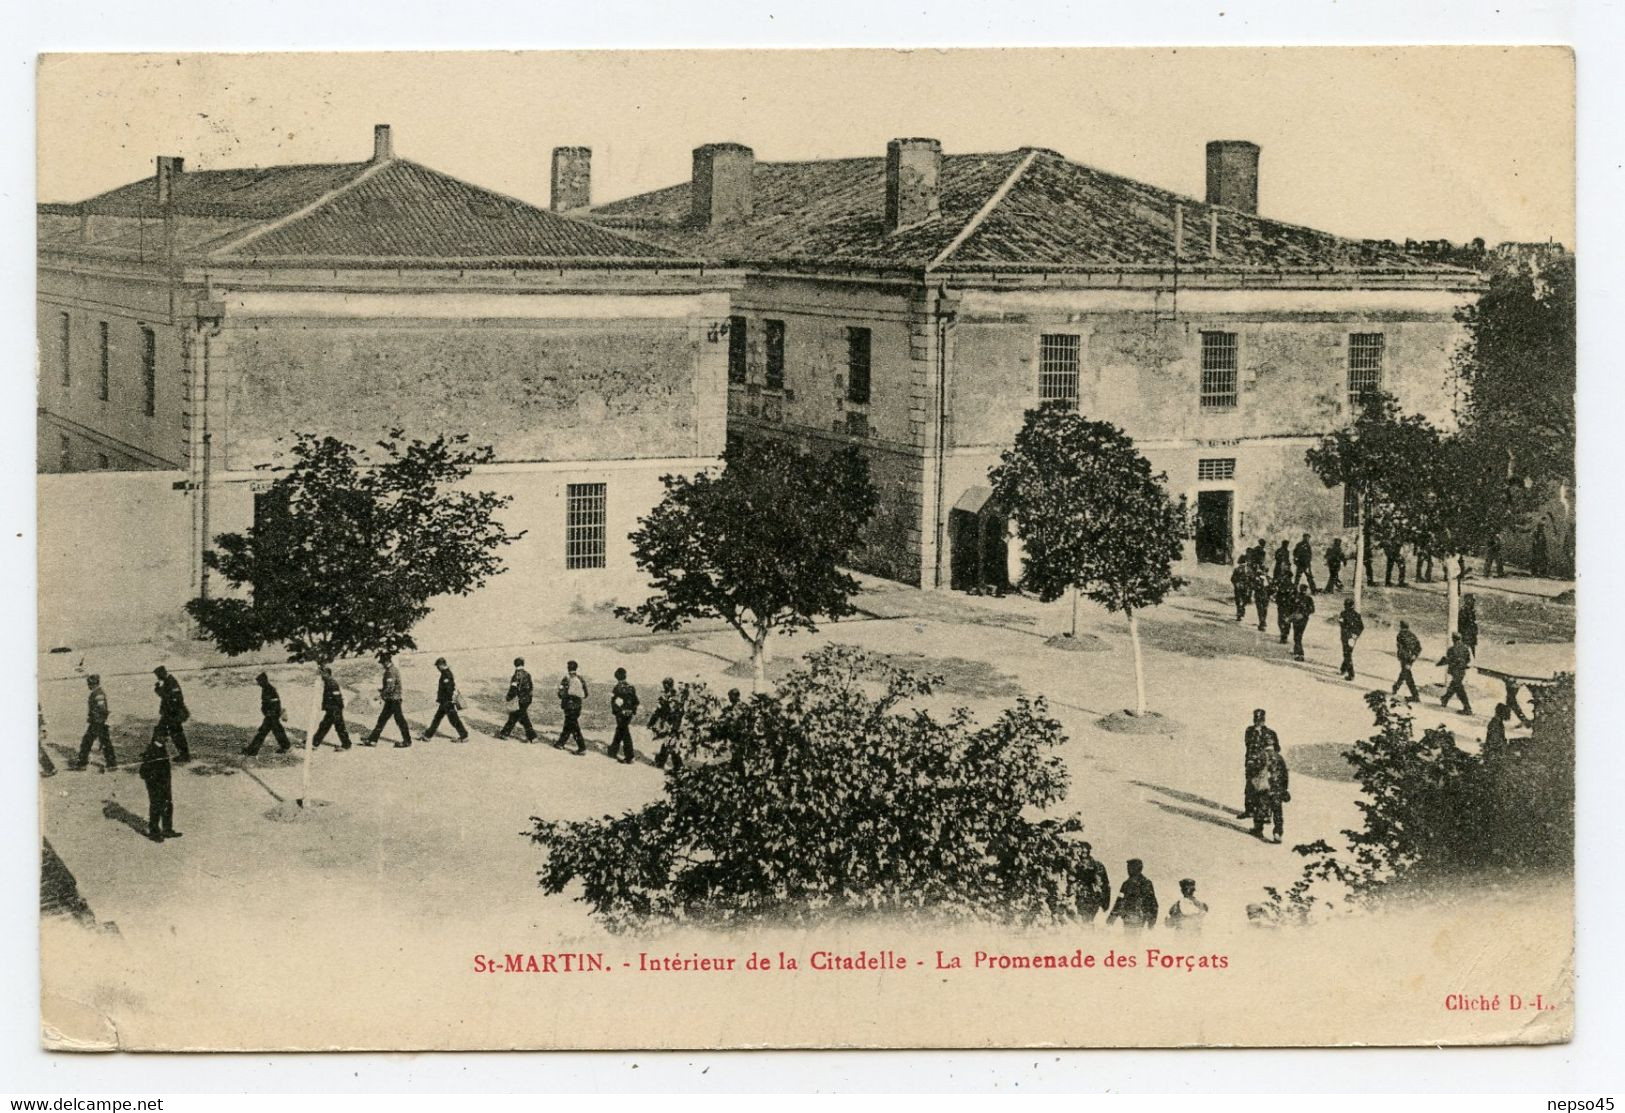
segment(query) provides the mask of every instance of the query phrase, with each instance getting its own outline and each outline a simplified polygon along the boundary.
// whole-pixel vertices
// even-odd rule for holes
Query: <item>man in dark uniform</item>
[[[1284,830],[1284,803],[1290,800],[1288,788],[1288,772],[1278,741],[1264,753],[1264,769],[1255,777],[1254,784],[1256,806],[1252,818],[1254,835],[1262,840],[1264,823],[1269,819],[1273,827],[1273,842],[1281,843]]]
[[[1399,573],[1399,586],[1406,587],[1406,570],[1401,542],[1391,539],[1383,544],[1382,548],[1386,558],[1385,569],[1384,586],[1393,586],[1392,579],[1396,566]]]
[[[1375,560],[1374,556],[1375,550],[1373,544],[1370,519],[1368,517],[1363,527],[1364,581],[1366,586],[1375,586],[1374,571]]]
[[[1108,925],[1122,919],[1126,931],[1135,932],[1156,926],[1159,908],[1153,885],[1143,873],[1143,862],[1138,859],[1129,859],[1126,864],[1128,874],[1121,886],[1117,900],[1107,920]]]
[[[401,675],[393,660],[393,654],[387,651],[379,654],[378,658],[383,670],[379,695],[382,705],[375,727],[363,741],[366,746],[376,745],[387,722],[393,720],[400,732],[401,740],[395,743],[396,748],[409,747],[412,743],[410,731],[403,712],[403,687]]]
[[[615,729],[608,753],[611,758],[616,758],[619,751],[623,763],[632,764],[636,759],[630,727],[634,716],[639,706],[639,698],[635,687],[628,682],[626,668],[618,667],[614,673],[616,682],[612,690],[610,703]]]
[[[1464,680],[1471,661],[1471,655],[1468,648],[1463,642],[1460,633],[1453,633],[1451,646],[1436,664],[1446,668],[1450,681],[1441,700],[1441,706],[1446,706],[1453,695],[1460,697],[1463,712],[1469,716],[1472,712],[1469,697],[1465,689]]]
[[[1290,572],[1275,576],[1272,586],[1276,611],[1276,620],[1280,644],[1286,644],[1291,627],[1291,617],[1296,604],[1296,594]]]
[[[157,666],[153,672],[157,679],[153,690],[160,700],[158,729],[160,738],[172,742],[175,747],[174,762],[185,763],[191,759],[183,725],[190,717],[182,689],[177,679],[163,666]]]
[[[1293,660],[1304,661],[1303,636],[1309,622],[1316,609],[1312,593],[1307,585],[1301,585],[1295,599],[1291,619],[1293,638]]]
[[[1106,868],[1102,862],[1092,856],[1092,846],[1087,842],[1079,843],[1079,857],[1075,874],[1075,905],[1079,918],[1092,926],[1098,914],[1107,909],[1111,901],[1111,886]]]
[[[516,726],[523,726],[526,743],[535,742],[538,736],[528,714],[528,709],[532,702],[534,690],[533,680],[524,666],[524,658],[514,658],[514,669],[505,700],[513,705],[504,726],[497,734],[498,738],[507,739]]]
[[[1419,699],[1419,694],[1412,672],[1412,665],[1420,657],[1422,650],[1419,640],[1409,627],[1407,620],[1400,620],[1396,638],[1396,653],[1400,667],[1399,674],[1392,687],[1391,692],[1397,695],[1402,685],[1407,686],[1410,692],[1409,700]]]
[[[1431,539],[1424,539],[1413,543],[1416,564],[1414,577],[1416,581],[1431,583],[1433,579],[1433,570],[1434,558],[1431,549],[1432,543]]]
[[[1493,715],[1487,724],[1484,744],[1482,750],[1483,755],[1490,756],[1506,749],[1508,742],[1506,732],[1506,726],[1512,714],[1505,703],[1497,704]]]
[[[311,740],[312,748],[320,745],[330,729],[336,733],[342,750],[351,749],[351,743],[344,719],[345,702],[342,689],[328,665],[324,664],[318,667],[322,683],[321,705],[323,717]]]
[[[262,672],[255,677],[260,689],[260,698],[262,721],[250,744],[242,751],[245,756],[255,756],[269,733],[275,735],[279,752],[288,752],[291,744],[282,723],[283,709],[278,691],[271,683],[266,672]]]
[[[1232,583],[1237,623],[1244,619],[1247,605],[1251,592],[1252,567],[1249,561],[1244,558],[1236,562],[1230,578]]]
[[[152,841],[161,842],[168,838],[180,837],[181,833],[174,829],[173,812],[171,762],[163,741],[162,725],[155,727],[151,740],[141,755],[139,772],[147,791],[149,802],[149,837]]]
[[[93,743],[100,741],[105,771],[112,772],[118,765],[109,730],[109,705],[105,692],[101,687],[99,675],[91,674],[86,677],[88,691],[87,708],[87,727],[82,737],[77,759],[71,763],[70,769],[84,769],[88,762]]]
[[[1313,563],[1313,554],[1310,534],[1306,532],[1293,550],[1293,556],[1295,571],[1295,583],[1300,579],[1307,579],[1307,583],[1311,592],[1315,591],[1316,587],[1312,569]]]
[[[439,672],[436,701],[437,708],[421,741],[427,741],[433,738],[442,720],[448,721],[457,734],[456,742],[467,742],[470,735],[459,717],[457,704],[459,699],[455,678],[446,659],[442,657],[436,659],[435,665]]]
[[[1265,631],[1271,599],[1272,586],[1261,561],[1250,565],[1251,587],[1257,620],[1257,630]]]
[[[1290,577],[1291,573],[1291,558],[1288,540],[1283,539],[1274,554],[1272,573],[1272,579],[1279,579],[1284,575]]]
[[[654,764],[659,768],[664,768],[668,758],[671,762],[673,772],[680,771],[684,765],[679,743],[683,711],[680,694],[676,691],[674,679],[667,677],[662,680],[662,688],[654,711],[648,721],[655,738],[660,743]]]
[[[1487,540],[1482,571],[1482,575],[1486,577],[1505,577],[1504,559],[1502,554],[1499,531],[1492,531]]]
[[[585,681],[579,674],[577,661],[567,661],[567,670],[558,687],[558,694],[564,721],[559,738],[554,744],[555,748],[562,748],[572,737],[576,743],[575,752],[578,756],[586,752],[586,744],[579,725],[579,718],[589,691]]]
[[[1537,523],[1532,537],[1530,549],[1530,571],[1532,575],[1539,577],[1545,577],[1549,570],[1549,546],[1545,529],[1543,523]]]
[[[1260,708],[1253,711],[1253,721],[1244,734],[1244,809],[1237,814],[1237,818],[1248,818],[1256,813],[1253,797],[1252,780],[1258,768],[1262,766],[1265,754],[1271,745],[1278,745],[1278,739],[1274,731],[1265,724],[1266,712]]]
[[[1363,618],[1356,609],[1352,598],[1346,598],[1342,611],[1338,617],[1342,655],[1340,674],[1346,679],[1351,681],[1355,679],[1353,656],[1356,642],[1363,632]]]
[[[1268,551],[1265,539],[1260,537],[1248,552],[1250,558],[1255,567],[1262,571],[1266,567]]]
[[[1334,538],[1327,550],[1324,558],[1327,569],[1327,579],[1323,589],[1325,594],[1332,594],[1342,591],[1341,569],[1347,560],[1342,545],[1341,538]]]

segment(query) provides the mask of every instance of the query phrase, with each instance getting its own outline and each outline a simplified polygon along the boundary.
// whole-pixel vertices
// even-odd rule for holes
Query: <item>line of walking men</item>
[[[163,666],[156,667],[154,691],[159,701],[158,720],[140,760],[140,774],[147,787],[149,799],[149,837],[158,842],[181,835],[174,829],[171,765],[192,760],[184,725],[191,717],[180,681]],[[679,733],[683,719],[683,694],[672,677],[666,677],[647,724],[657,744],[654,766],[679,771],[684,765]],[[87,675],[87,725],[71,770],[85,770],[94,747],[99,744],[105,772],[120,767],[110,732],[110,704],[98,673]],[[405,716],[402,677],[392,653],[379,654],[382,673],[379,695],[382,706],[375,726],[362,740],[362,746],[375,746],[389,722],[397,724],[401,736],[395,748],[409,747],[413,741]],[[637,758],[631,729],[641,701],[624,668],[617,668],[609,702],[615,728],[608,756],[630,765]],[[556,690],[564,722],[554,748],[573,742],[578,757],[588,750],[579,720],[590,693],[576,661],[570,660]],[[264,671],[255,677],[259,690],[261,722],[242,754],[255,757],[268,738],[274,738],[281,753],[293,746],[285,727],[286,713],[278,690]],[[337,739],[336,749],[347,752],[352,745],[345,718],[344,692],[329,665],[320,665],[322,719],[310,738],[311,748],[319,747],[331,732]],[[534,743],[540,737],[529,715],[536,688],[522,658],[516,658],[505,700],[510,714],[495,738],[509,739],[516,727],[523,729],[523,742]],[[433,739],[442,722],[448,723],[460,743],[471,737],[459,713],[466,706],[448,661],[437,657],[436,710],[419,742]],[[40,713],[42,775],[56,774],[43,745],[44,718]],[[740,701],[738,688],[727,693],[731,705]]]
[[[1069,882],[1071,899],[1080,920],[1093,926],[1099,913],[1106,912],[1106,926],[1123,923],[1125,932],[1131,933],[1157,926],[1160,909],[1153,882],[1145,875],[1143,861],[1137,858],[1126,860],[1127,874],[1114,901],[1106,864],[1093,857],[1091,843],[1083,842],[1078,845],[1078,858]],[[1208,905],[1197,898],[1195,879],[1180,879],[1181,897],[1168,908],[1164,923],[1169,929],[1198,932],[1209,911]]]

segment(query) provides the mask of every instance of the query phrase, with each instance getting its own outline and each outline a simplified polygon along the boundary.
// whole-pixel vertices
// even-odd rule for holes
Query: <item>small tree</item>
[[[300,436],[291,449],[291,461],[262,497],[255,524],[245,532],[219,535],[203,562],[243,594],[192,599],[185,608],[208,638],[230,657],[280,643],[292,662],[323,664],[351,654],[416,648],[410,630],[430,612],[430,600],[449,594],[467,595],[503,569],[497,550],[523,536],[506,532],[495,516],[510,500],[492,493],[451,490],[492,457],[490,449],[469,447],[465,436],[408,441],[398,428],[377,444],[373,460],[333,437]]]
[[[788,675],[777,690],[730,708],[699,686],[689,689],[681,734],[694,759],[666,779],[664,797],[644,808],[599,820],[560,823],[533,817],[529,838],[548,852],[539,880],[544,891],[556,895],[579,880],[582,899],[612,931],[670,922],[747,926],[765,921],[804,923],[870,914],[1045,923],[1075,914],[1078,851],[1069,836],[1083,828],[1077,817],[1034,819],[1065,799],[1068,771],[1053,751],[1065,738],[1041,701],[1020,700],[989,725],[977,725],[962,708],[938,720],[914,702],[932,692],[935,682],[849,647],[832,646],[808,655],[805,668]]]
[[[1029,412],[1015,442],[990,472],[995,498],[1014,516],[1026,559],[1022,584],[1047,603],[1070,591],[1080,592],[1127,619],[1134,660],[1137,697],[1136,714],[1145,715],[1147,703],[1137,611],[1160,603],[1184,582],[1171,571],[1182,551],[1187,522],[1165,489],[1165,476],[1156,476],[1129,437],[1112,424],[1089,420],[1061,405],[1051,404]]]
[[[722,473],[663,477],[666,495],[631,534],[635,560],[650,577],[656,593],[636,607],[617,607],[616,615],[659,631],[676,630],[695,619],[720,618],[734,628],[750,647],[753,672],[759,688],[764,683],[770,633],[815,630],[818,617],[838,619],[856,612],[849,599],[860,589],[857,581],[843,570],[878,502],[863,457],[849,449],[819,460],[778,442],[737,442],[728,448]]]

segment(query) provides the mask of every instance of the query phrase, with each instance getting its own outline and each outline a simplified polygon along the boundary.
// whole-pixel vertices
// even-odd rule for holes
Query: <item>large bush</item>
[[[687,688],[682,738],[691,760],[667,779],[664,798],[636,811],[592,821],[556,822],[535,818],[528,836],[548,852],[540,883],[552,895],[579,881],[581,898],[611,930],[678,921],[722,925],[774,920],[801,922],[872,913],[1047,922],[1072,916],[1079,818],[1033,819],[1065,798],[1069,777],[1053,751],[1064,737],[1041,701],[1020,700],[991,723],[979,726],[963,708],[940,719],[918,706],[935,682],[855,649],[837,646],[814,652],[777,689],[730,708],[698,685]]]

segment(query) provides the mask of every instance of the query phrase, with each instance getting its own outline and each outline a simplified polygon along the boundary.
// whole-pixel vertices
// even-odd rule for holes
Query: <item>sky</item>
[[[707,141],[743,141],[766,161],[881,154],[893,136],[934,136],[948,153],[1045,146],[1083,163],[1198,197],[1204,190],[1204,144],[1211,139],[1249,139],[1261,145],[1260,213],[1352,237],[1574,241],[1574,74],[1568,50],[1536,47],[1398,48],[841,50],[329,54],[48,54],[38,69],[38,197],[50,201],[73,201],[151,174],[154,155],[181,155],[190,170],[369,158],[374,123],[391,123],[397,154],[524,200],[547,204],[550,149],[563,144],[593,147],[593,201],[601,203],[687,179],[692,148]]]

